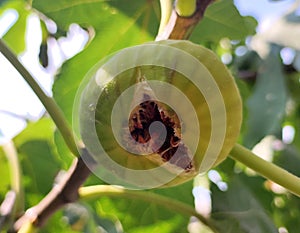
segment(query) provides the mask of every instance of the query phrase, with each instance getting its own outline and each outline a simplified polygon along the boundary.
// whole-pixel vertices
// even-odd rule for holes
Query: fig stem
[[[4,42],[1,38],[0,40],[0,51],[5,57],[15,68],[29,85],[40,100],[55,123],[58,129],[62,135],[65,142],[68,147],[73,154],[78,157],[80,155],[77,148],[73,133],[61,110],[55,101],[52,97],[47,96],[40,86],[26,68],[22,64],[17,57]]]
[[[217,229],[211,221],[207,218],[197,212],[194,207],[174,199],[157,194],[145,191],[141,191],[124,189],[123,188],[110,185],[96,185],[92,186],[82,187],[79,190],[79,194],[80,200],[84,200],[96,198],[107,197],[115,197],[119,198],[121,197],[136,200],[141,200],[149,203],[153,203],[158,205],[163,206],[168,209],[174,211],[183,215],[192,216],[196,217],[198,220],[211,229],[213,233],[218,233]]]
[[[284,169],[279,167],[276,165],[261,158],[256,155],[251,151],[243,146],[238,144],[236,144],[230,153],[230,157],[242,163],[248,167],[252,169],[264,177],[280,185],[285,188],[292,193],[300,197],[300,178],[290,173]]]

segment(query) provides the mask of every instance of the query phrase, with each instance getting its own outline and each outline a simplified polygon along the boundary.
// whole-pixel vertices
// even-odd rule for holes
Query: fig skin
[[[147,43],[147,45],[156,45],[157,49],[144,51],[138,48],[137,52],[141,53],[132,59],[132,54],[127,55],[131,61],[127,61],[117,53],[106,59],[112,62],[117,70],[125,63],[133,62],[132,68],[124,71],[112,78],[109,73],[96,74],[99,69],[106,62],[102,62],[87,75],[92,77],[85,87],[81,96],[79,121],[82,140],[97,162],[102,155],[97,150],[99,140],[105,151],[113,161],[122,166],[134,170],[150,170],[165,165],[166,162],[158,152],[147,155],[139,155],[129,152],[118,143],[114,136],[113,128],[119,128],[119,133],[123,134],[124,125],[128,127],[128,115],[124,115],[122,122],[111,122],[112,112],[114,104],[124,91],[137,83],[137,76],[142,74],[146,81],[160,81],[170,84],[183,92],[194,108],[198,122],[182,121],[182,135],[186,147],[195,147],[195,137],[197,132],[194,128],[198,125],[200,130],[195,151],[191,159],[193,168],[187,172],[173,164],[166,165],[160,176],[175,174],[174,179],[162,183],[156,187],[167,187],[177,185],[187,181],[219,164],[225,159],[236,142],[239,135],[242,119],[242,104],[238,89],[232,76],[226,67],[213,52],[206,48],[188,41],[180,40],[167,40]],[[211,100],[212,105],[207,103],[207,96],[200,91],[197,85],[187,78],[180,72],[174,71],[180,66],[188,66],[183,69],[191,70],[191,74],[200,80],[208,75],[217,86],[223,101]],[[175,57],[161,50],[161,46],[168,46],[178,49],[191,56],[204,66],[205,73],[195,73],[194,68],[185,62],[181,56]],[[133,66],[140,59],[146,59],[151,64],[159,60],[163,66],[147,65]],[[121,116],[125,109],[130,108],[131,103],[124,103],[119,113]],[[113,176],[126,176],[126,174],[120,174],[107,167],[107,173],[111,172]],[[172,69],[164,67],[164,59],[169,63],[174,64]],[[218,128],[225,128],[225,131],[218,134]],[[170,101],[176,95],[170,91]],[[215,98],[213,92],[209,98]],[[214,151],[213,144],[218,146]],[[91,133],[95,128],[97,133]],[[99,90],[102,91],[99,97]],[[186,111],[186,115],[190,114]]]
[[[222,162],[228,155],[232,148],[236,142],[239,135],[242,121],[242,101],[239,92],[238,88],[233,77],[226,67],[211,50],[192,43],[188,41],[167,41],[168,45],[177,47],[187,52],[196,57],[199,61],[203,63],[210,72],[214,78],[218,85],[224,100],[224,102],[226,109],[226,118],[227,120],[226,125],[227,129],[226,131],[226,135],[224,139],[223,147],[214,165],[215,166]]]

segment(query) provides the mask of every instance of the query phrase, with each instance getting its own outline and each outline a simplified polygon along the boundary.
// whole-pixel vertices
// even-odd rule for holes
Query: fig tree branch
[[[11,190],[6,193],[5,197],[0,206],[0,231],[1,233],[4,229],[9,228],[9,225],[10,223],[13,219],[15,214],[17,198],[16,192],[12,190]]]
[[[5,227],[12,223],[16,216],[22,214],[24,210],[24,195],[22,183],[22,174],[16,149],[13,142],[10,141],[1,146],[7,159],[10,172],[11,190],[6,194],[5,198],[0,207],[0,232]]]
[[[2,147],[8,161],[10,172],[11,186],[12,190],[16,193],[17,205],[17,212],[22,212],[24,209],[24,196],[23,198],[24,193],[22,183],[22,173],[18,157],[17,151],[13,142],[11,141],[10,141],[1,146]]]
[[[13,232],[17,231],[21,228],[24,223],[30,222],[36,227],[42,227],[48,219],[50,217],[58,210],[68,203],[76,202],[79,197],[78,190],[89,176],[91,173],[90,167],[93,166],[94,161],[91,158],[89,166],[87,166],[87,159],[85,161],[81,158],[84,157],[90,158],[90,156],[86,150],[82,150],[82,156],[78,158],[75,158],[73,163],[68,171],[58,183],[54,185],[51,191],[35,206],[27,210],[23,216],[17,220],[13,227]]]
[[[194,5],[195,0],[184,0],[189,3],[188,5],[188,9],[182,9],[185,3],[182,1],[175,2],[175,4],[168,18],[168,22],[165,24],[164,28],[160,28],[159,33],[156,38],[157,41],[161,40],[170,39],[188,39],[190,36],[193,30],[198,23],[203,17],[206,9],[214,0],[197,0]],[[180,9],[183,10],[183,12],[195,12],[188,16],[180,15],[181,12]],[[193,4],[195,8],[194,11],[192,11]],[[169,10],[169,7],[166,7],[166,10]],[[168,12],[164,15],[168,16]],[[161,4],[165,1],[161,1]]]
[[[15,68],[29,85],[40,100],[44,106],[55,123],[58,129],[61,133],[67,145],[70,150],[74,155],[79,156],[79,155],[72,131],[61,110],[58,106],[54,99],[46,95],[45,93],[26,68],[22,64],[17,58],[17,57],[7,46],[1,38],[0,41],[0,51],[5,57]]]

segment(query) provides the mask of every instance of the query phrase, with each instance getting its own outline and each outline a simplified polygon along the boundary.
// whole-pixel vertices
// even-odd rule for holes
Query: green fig
[[[95,161],[96,165],[92,170],[105,182],[135,189],[144,189],[173,186],[188,181],[200,173],[204,173],[224,160],[236,142],[240,129],[242,118],[242,105],[239,91],[231,74],[214,53],[208,49],[188,41],[174,40],[156,41],[137,46],[126,48],[108,57],[93,68],[89,73],[78,94],[77,108],[73,115],[79,115],[77,121],[78,131],[83,142]]]

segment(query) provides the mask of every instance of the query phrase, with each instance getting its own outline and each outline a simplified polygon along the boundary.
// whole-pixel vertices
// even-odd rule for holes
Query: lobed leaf
[[[79,1],[55,1],[51,4],[43,0],[37,0],[33,2],[33,7],[42,12],[57,23],[59,27],[66,30],[71,23],[77,23],[86,28],[92,27],[95,31],[95,35],[84,51],[72,59],[63,66],[57,80],[54,85],[53,89],[54,97],[64,112],[70,123],[72,118],[72,107],[77,89],[80,83],[89,69],[98,61],[105,56],[121,48],[142,43],[154,39],[156,28],[158,28],[158,6],[156,1],[131,1],[125,0],[116,2],[106,1],[91,1],[87,2]]]
[[[214,3],[208,7],[203,18],[193,32],[191,40],[195,42],[219,42],[219,40],[225,37],[234,40],[242,40],[246,37],[255,33],[255,29],[258,23],[251,17],[242,17],[236,8],[232,0],[227,0],[225,1],[219,1]]]

